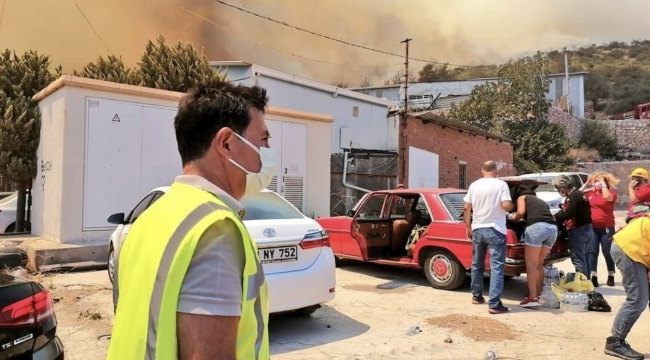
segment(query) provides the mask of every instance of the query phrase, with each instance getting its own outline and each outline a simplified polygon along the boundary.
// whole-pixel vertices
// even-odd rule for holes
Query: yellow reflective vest
[[[114,296],[118,300],[107,360],[176,360],[178,352],[177,333],[177,307],[182,283],[197,245],[201,236],[208,227],[217,221],[230,218],[237,224],[242,235],[245,253],[245,265],[243,271],[242,313],[239,324],[236,348],[237,360],[269,360],[268,321],[268,292],[256,245],[238,216],[212,193],[184,184],[174,183],[167,192],[139,217],[130,230],[120,252],[115,271]]]
[[[633,220],[619,231],[613,235],[613,238],[616,243],[627,256],[634,261],[642,264],[650,269],[650,217],[640,217]]]

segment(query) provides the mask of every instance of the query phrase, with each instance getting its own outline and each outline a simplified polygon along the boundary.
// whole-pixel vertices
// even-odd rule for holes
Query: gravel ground
[[[482,359],[489,350],[494,350],[500,359],[613,359],[603,354],[603,347],[614,317],[625,297],[617,274],[616,286],[599,288],[614,310],[610,313],[566,313],[559,310],[539,309],[522,309],[517,305],[526,291],[525,276],[507,281],[503,302],[513,310],[510,314],[488,315],[486,305],[471,305],[468,279],[459,291],[441,291],[431,288],[421,272],[353,262],[337,270],[337,298],[306,319],[287,316],[272,316],[270,326],[272,360],[364,359]],[[61,274],[41,279],[52,291],[56,300],[55,308],[59,323],[59,334],[66,348],[66,359],[83,360],[104,359],[109,342],[112,318],[111,288],[105,271]],[[650,328],[649,316],[644,313],[627,340],[639,351],[650,353],[650,346],[646,341]],[[571,263],[567,261],[557,266],[562,270],[571,271]],[[600,258],[601,279],[606,277],[604,261]],[[409,336],[407,331],[417,325],[421,331]]]

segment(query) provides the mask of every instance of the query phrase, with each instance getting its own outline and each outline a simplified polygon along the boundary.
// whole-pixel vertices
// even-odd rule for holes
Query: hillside
[[[635,41],[630,43],[620,42],[615,42],[599,45],[593,44],[589,46],[572,49],[568,51],[570,72],[585,71],[589,72],[585,81],[585,96],[588,109],[594,109],[601,117],[603,112],[610,114],[626,112],[635,108],[638,104],[650,102],[650,40]],[[462,80],[496,76],[498,68],[496,64],[472,68],[454,68],[444,65],[434,65],[428,64],[419,70],[416,76],[411,77],[410,81],[428,82],[435,81]],[[549,60],[549,72],[554,73],[564,72],[564,55],[562,50],[555,50],[547,53]],[[383,84],[390,84],[402,81],[401,71]]]

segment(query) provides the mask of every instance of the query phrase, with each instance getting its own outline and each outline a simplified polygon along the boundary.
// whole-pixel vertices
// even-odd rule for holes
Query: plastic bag
[[[569,291],[573,292],[588,293],[594,291],[594,287],[592,282],[587,278],[587,276],[579,272],[575,273],[567,273],[565,276],[561,277],[559,286],[563,289]]]
[[[564,289],[559,286],[558,284],[552,283],[551,285],[551,289],[558,299],[559,300],[561,300],[564,293],[568,291]]]
[[[589,311],[602,312],[611,312],[611,307],[608,303],[604,298],[603,295],[595,291],[593,291],[586,294],[589,298],[588,309]]]
[[[552,291],[552,287],[545,284],[539,298],[539,302],[540,306],[547,308],[556,309],[560,307],[559,299],[556,294]]]

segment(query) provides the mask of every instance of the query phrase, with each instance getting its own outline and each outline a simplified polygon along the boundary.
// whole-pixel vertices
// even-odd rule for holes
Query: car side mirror
[[[123,213],[117,213],[109,216],[107,220],[108,223],[118,225],[123,224],[123,223],[125,219],[125,214]]]
[[[351,217],[351,218],[355,216],[355,212],[356,213],[354,209],[350,209],[346,211],[346,215],[347,217]]]

